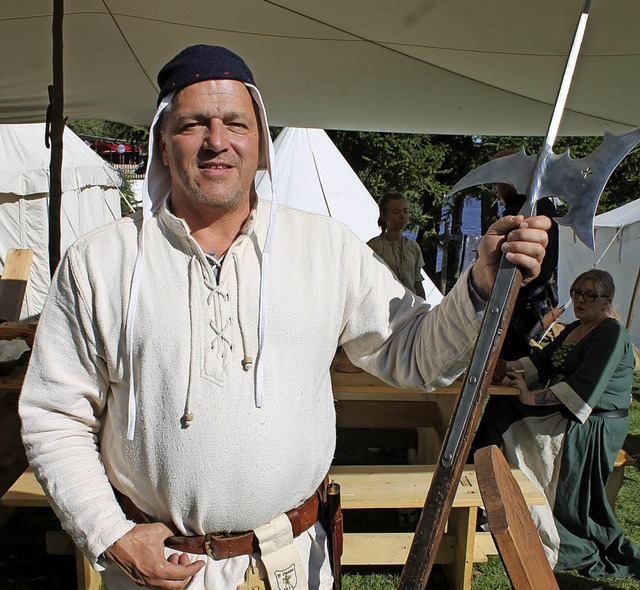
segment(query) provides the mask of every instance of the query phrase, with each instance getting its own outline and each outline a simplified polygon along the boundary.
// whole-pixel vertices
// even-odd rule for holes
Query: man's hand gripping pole
[[[482,408],[522,279],[521,271],[503,256],[457,404],[448,427],[439,459],[400,581],[399,590],[424,590],[442,537]],[[606,132],[602,143],[593,154],[575,161],[567,153],[557,156],[552,151],[586,25],[590,0],[586,1],[581,14],[543,147],[538,156],[527,156],[524,151],[489,162],[471,172],[455,185],[449,194],[480,184],[503,182],[513,185],[519,193],[528,197],[520,212],[527,217],[535,214],[536,202],[545,196],[559,196],[568,204],[568,213],[556,222],[572,227],[577,237],[593,250],[593,219],[602,190],[616,166],[640,141],[640,128],[618,137]]]

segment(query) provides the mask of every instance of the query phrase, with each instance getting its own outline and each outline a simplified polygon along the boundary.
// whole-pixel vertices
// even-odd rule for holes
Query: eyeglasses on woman
[[[571,298],[576,301],[582,298],[584,302],[589,303],[595,302],[596,298],[605,297],[605,296],[597,294],[596,292],[590,291],[584,292],[578,289],[571,289],[570,294]]]

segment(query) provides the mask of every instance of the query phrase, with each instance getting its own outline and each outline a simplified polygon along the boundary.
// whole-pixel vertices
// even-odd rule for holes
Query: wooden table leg
[[[101,576],[97,571],[93,569],[85,557],[80,550],[76,548],[75,554],[76,558],[77,586],[77,590],[100,590],[101,586]]]
[[[430,402],[433,402],[435,411],[434,424],[432,428],[418,428],[418,441],[417,456],[414,463],[424,465],[432,465],[437,463],[437,462],[447,428],[457,400],[457,396],[449,395],[428,394]]]
[[[463,508],[452,508],[448,523],[448,533],[453,534],[456,540],[454,551],[454,559],[452,565],[445,565],[445,573],[452,587],[456,590],[471,590],[475,538],[477,515],[477,507],[465,507]]]

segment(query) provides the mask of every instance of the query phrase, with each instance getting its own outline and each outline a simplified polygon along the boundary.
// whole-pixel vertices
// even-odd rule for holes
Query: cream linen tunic
[[[297,505],[312,494],[331,465],[335,443],[335,416],[329,369],[337,344],[342,344],[354,362],[390,383],[431,389],[450,382],[464,369],[480,322],[469,295],[466,276],[434,310],[405,290],[365,244],[334,219],[280,207],[270,260],[263,405],[256,408],[254,371],[257,345],[261,252],[270,205],[261,201],[227,254],[218,281],[185,223],[162,206],[144,225],[145,257],[136,317],[133,367],[137,413],[135,438],[126,438],[129,373],[131,369],[125,348],[125,322],[141,224],[140,217],[126,218],[84,236],[69,249],[56,273],[39,324],[31,361],[20,400],[24,444],[31,463],[65,529],[93,564],[102,569],[109,588],[138,588],[99,555],[132,527],[114,498],[112,484],[154,519],[172,524],[185,534],[253,529]],[[323,531],[318,525],[295,541],[310,575],[310,588],[328,588],[330,584]],[[210,558],[189,588],[236,589],[248,564],[248,556],[217,562]],[[182,418],[187,407],[195,418],[187,428]],[[252,356],[254,365],[245,372],[241,361]]]

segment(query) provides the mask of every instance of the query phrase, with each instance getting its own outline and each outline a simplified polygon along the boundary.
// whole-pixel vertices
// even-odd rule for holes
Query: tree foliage
[[[141,126],[132,126],[120,123],[95,119],[82,119],[78,120],[70,120],[66,123],[76,134],[97,137],[108,138],[116,141],[120,140],[143,145],[145,148],[148,141],[149,128]]]
[[[418,240],[425,255],[425,259],[428,268],[435,265],[443,197],[447,189],[445,183],[444,164],[447,154],[448,146],[433,136],[390,133],[377,133],[338,131],[329,131],[329,135],[376,200],[386,191],[399,191],[405,194],[409,203],[410,213],[410,226],[419,227]]]
[[[492,158],[497,151],[507,148],[518,150],[522,148],[531,156],[540,152],[543,137],[444,136],[336,131],[329,131],[329,135],[375,199],[389,189],[404,192],[410,204],[411,224],[420,228],[418,239],[424,254],[427,272],[432,278],[436,278],[435,266],[437,249],[447,241],[449,246],[450,270],[455,271],[460,250],[462,209],[464,199],[470,197],[479,199],[482,203],[481,224],[483,234],[498,216],[497,198],[490,186],[479,186],[445,200],[444,196],[451,187],[468,172]],[[614,172],[600,200],[598,214],[610,210],[636,198],[640,184],[640,150],[628,155]],[[601,143],[602,137],[559,137],[554,146],[554,152],[560,154],[568,149],[573,158],[582,158],[593,152]],[[454,275],[447,277],[448,284],[454,280]],[[439,235],[446,226],[446,235]]]

